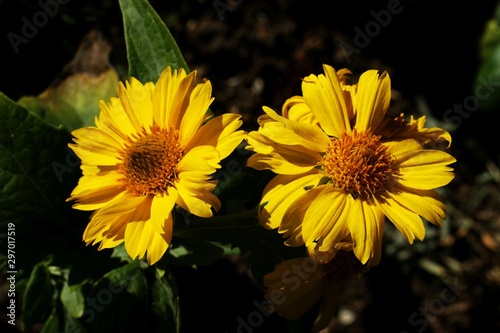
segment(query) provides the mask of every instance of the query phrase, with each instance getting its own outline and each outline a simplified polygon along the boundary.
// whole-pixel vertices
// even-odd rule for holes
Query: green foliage
[[[122,320],[122,318],[147,318],[148,298],[147,283],[143,273],[140,268],[140,262],[134,261],[124,266],[108,272],[93,285],[87,294],[86,312],[84,314],[83,320],[88,323],[91,331],[97,331],[101,330],[110,331],[115,329],[120,332],[129,332],[146,331],[147,324],[145,320]]]
[[[114,69],[111,68],[97,75],[86,73],[75,73],[53,87],[48,88],[38,96],[23,96],[18,102],[18,104],[39,115],[48,122],[58,126],[62,126],[70,131],[81,127],[94,126],[94,119],[99,110],[99,101],[103,100],[107,101],[111,97],[116,95],[118,80],[118,76]]]
[[[141,0],[121,0],[119,1],[123,16],[123,20],[129,65],[129,76],[134,77],[143,82],[156,82],[162,70],[168,66],[179,69],[182,68],[189,72],[189,69],[175,41],[171,35],[168,29],[156,12],[147,1]]]
[[[74,318],[79,318],[83,315],[84,311],[84,296],[82,292],[82,284],[69,285],[67,280],[65,281],[61,290],[61,296],[60,294],[61,301],[68,313]]]
[[[17,237],[31,246],[16,246],[16,269],[20,272],[20,276],[26,278],[37,263],[45,259],[49,254],[56,253],[68,240],[68,236],[78,229],[79,219],[66,201],[80,174],[74,163],[70,167],[67,162],[75,162],[66,148],[70,138],[69,133],[64,129],[55,127],[46,123],[42,119],[18,105],[0,92],[0,188],[0,211],[3,217],[0,223],[2,233],[6,231],[9,223],[14,224]],[[6,238],[2,238],[2,248],[6,248],[5,242]]]
[[[23,299],[24,326],[29,327],[40,322],[44,322],[48,317],[54,305],[54,288],[52,284],[50,274],[46,263],[42,262],[35,266],[29,278]]]
[[[486,24],[479,43],[479,54],[481,62],[477,71],[477,76],[474,82],[473,87],[474,96],[478,99],[478,110],[485,112],[499,112],[500,96],[500,91],[498,88],[500,80],[500,3],[499,3],[492,18]]]
[[[180,321],[180,311],[179,298],[175,279],[172,273],[168,270],[163,272],[158,269],[154,273],[152,280],[150,291],[151,301],[151,315],[155,318],[150,327],[150,331],[155,332],[180,332],[181,328]]]

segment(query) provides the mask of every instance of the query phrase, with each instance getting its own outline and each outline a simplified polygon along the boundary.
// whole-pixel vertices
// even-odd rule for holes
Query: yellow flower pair
[[[346,84],[350,72],[344,69],[337,72],[331,67],[324,65],[325,75],[308,75],[302,82],[303,96],[295,96],[285,102],[281,115],[264,106],[265,115],[259,117],[259,130],[246,133],[239,129],[242,124],[241,115],[228,113],[212,118],[206,113],[212,101],[210,80],[196,81],[196,72],[187,74],[182,70],[165,69],[156,83],[143,84],[134,79],[118,86],[118,97],[100,104],[101,110],[94,127],[81,128],[73,132],[74,143],[69,145],[81,159],[82,177],[68,200],[76,201],[74,208],[94,212],[82,238],[88,244],[100,244],[99,249],[114,247],[123,242],[128,253],[134,259],[146,256],[149,264],[154,264],[164,255],[171,241],[173,228],[172,211],[176,205],[199,217],[209,217],[220,208],[220,201],[212,192],[217,184],[212,177],[220,164],[245,138],[248,143],[247,149],[255,152],[248,160],[248,166],[260,170],[269,169],[277,174],[264,190],[258,217],[263,226],[284,233],[286,245],[306,247],[310,256],[320,264],[328,264],[339,249],[351,249],[362,264],[375,265],[380,261],[382,236],[386,216],[403,233],[410,243],[416,238],[424,239],[424,228],[421,217],[438,226],[445,216],[445,207],[434,189],[451,182],[453,174],[449,165],[456,160],[444,151],[425,149],[425,143],[438,140],[451,141],[449,134],[438,128],[425,128],[425,118],[407,121],[401,117],[389,118],[386,114],[391,98],[389,74],[371,70],[363,73],[356,85]]]

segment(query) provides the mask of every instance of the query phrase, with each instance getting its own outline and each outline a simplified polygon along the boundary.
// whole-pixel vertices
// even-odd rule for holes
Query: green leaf
[[[62,331],[60,328],[60,323],[59,318],[56,307],[54,307],[51,313],[41,329],[40,333],[58,333]]]
[[[136,260],[122,267],[113,270],[107,273],[93,285],[86,298],[86,308],[82,318],[89,326],[92,332],[146,332],[149,302],[146,279],[141,268],[141,261]]]
[[[481,62],[477,71],[476,77],[473,83],[473,89],[474,97],[478,106],[476,110],[484,112],[497,112],[500,107],[500,92],[498,88],[498,82],[500,82],[500,2],[497,3],[494,14],[485,24],[483,33],[479,41],[479,54]]]
[[[213,264],[223,256],[224,252],[224,248],[214,243],[208,241],[189,238],[175,238],[173,241],[168,253],[172,256],[172,264],[187,266],[208,265]]]
[[[41,333],[59,333],[63,332],[74,333],[84,333],[88,332],[80,320],[75,318],[68,313],[60,302],[57,302],[57,305],[53,309],[49,317],[44,324],[42,328]]]
[[[480,58],[483,60],[489,57],[491,52],[500,42],[500,2],[498,2],[494,13],[493,17],[488,20],[485,25],[483,33],[479,41],[479,48]]]
[[[61,291],[60,298],[65,308],[70,315],[75,318],[79,318],[83,315],[84,311],[84,297],[82,291],[82,285],[80,284],[73,285],[69,285],[66,280]]]
[[[276,264],[284,260],[302,256],[306,254],[304,247],[291,247],[284,245],[283,235],[274,230],[269,230],[258,224],[256,208],[251,210],[209,218],[199,218],[192,216],[182,217],[186,220],[187,226],[181,229],[174,231],[174,243],[183,244],[188,240],[200,240],[214,242],[224,245],[230,244],[232,248],[239,248],[242,254],[250,252],[249,258],[253,276],[259,285],[263,286],[263,276],[273,270]],[[181,253],[186,249],[178,249],[178,253],[174,250],[170,254],[178,255],[179,259],[189,263],[197,258],[194,253]],[[171,262],[176,263],[175,259]],[[188,256],[190,255],[194,256],[194,258]],[[185,259],[182,255],[186,255]]]
[[[129,76],[134,77],[142,82],[156,82],[162,70],[169,66],[176,69],[183,68],[186,72],[190,71],[178,47],[169,30],[147,0],[119,0],[120,7],[123,17],[124,29],[129,67]]]
[[[77,50],[71,61],[66,64],[50,86],[37,96],[24,96],[17,102],[27,109],[35,113],[48,122],[57,126],[61,125],[70,131],[80,127],[93,126],[95,117],[100,111],[99,104],[100,100],[108,101],[110,97],[116,96],[119,77],[114,68],[110,65],[109,56],[111,45],[98,30],[93,29],[83,37]]]
[[[74,236],[80,245],[82,222],[88,217],[87,213],[76,212],[66,200],[80,177],[79,160],[71,154],[67,145],[70,140],[70,135],[66,130],[52,126],[20,106],[0,92],[0,189],[0,216],[0,247],[5,248],[7,225],[14,226],[16,237],[30,246],[16,246],[16,269],[29,274],[35,264],[45,259],[46,256],[58,253],[56,249],[64,247],[72,241]]]
[[[133,261],[133,260],[127,252],[125,247],[124,244],[125,243],[122,243],[112,249],[112,253],[111,257],[114,258],[116,258],[124,262],[129,263]]]
[[[50,87],[37,96],[24,96],[17,102],[22,106],[38,115],[48,122],[57,126],[61,125],[69,131],[82,127],[95,126],[94,120],[100,111],[99,104],[100,100],[108,101],[110,97],[116,96],[118,81],[118,75],[115,70],[111,68],[97,75],[90,73],[76,73],[66,78],[55,86]]]
[[[54,298],[55,289],[52,284],[47,264],[42,262],[35,266],[33,271],[31,273],[24,295],[22,304],[23,308],[22,312],[23,316],[22,320],[25,327],[30,327],[35,324],[45,322],[53,309],[55,297]]]
[[[164,274],[160,274],[159,270],[155,270],[155,277],[151,285],[151,292],[150,290],[152,309],[151,314],[153,317],[150,332],[180,332],[180,310],[179,297],[177,291],[177,287],[175,279],[172,273],[168,269]]]
[[[491,51],[478,70],[478,74],[474,82],[474,88],[475,96],[478,102],[478,111],[489,112],[497,112],[500,108],[500,89],[498,89],[498,82],[500,82],[500,44],[497,44]]]

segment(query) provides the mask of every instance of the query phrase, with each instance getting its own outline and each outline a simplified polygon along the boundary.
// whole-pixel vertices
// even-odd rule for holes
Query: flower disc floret
[[[144,130],[133,139],[129,139],[125,149],[121,153],[121,157],[124,161],[119,167],[118,172],[125,176],[121,180],[128,193],[135,195],[153,195],[166,193],[169,187],[174,185],[174,181],[177,179],[176,166],[183,157],[184,152],[179,142],[179,131],[171,129],[162,129],[158,125],[154,125],[149,133]]]
[[[388,152],[386,147],[380,143],[380,136],[373,135],[369,132],[359,132],[354,130],[352,134],[343,133],[341,137],[332,139],[320,163],[325,172],[329,177],[335,187],[344,190],[349,193],[355,198],[368,199],[376,194],[386,190],[386,184],[392,175],[394,158]]]

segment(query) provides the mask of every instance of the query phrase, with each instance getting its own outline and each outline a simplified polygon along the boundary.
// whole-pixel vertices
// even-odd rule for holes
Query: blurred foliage
[[[98,100],[107,100],[116,95],[117,87],[119,79],[116,71],[109,63],[108,59],[111,48],[98,31],[92,30],[85,37],[71,62],[66,65],[62,73],[53,84],[37,96],[23,96],[18,100],[18,104],[38,115],[46,121],[57,126],[62,126],[69,131],[82,127],[94,125],[94,117],[98,114],[99,108]]]
[[[498,3],[494,15],[490,18],[486,24],[482,35],[479,42],[479,57],[481,62],[478,70],[476,79],[473,86],[473,92],[475,97],[479,99],[478,110],[485,112],[500,112],[500,89],[498,89],[500,85],[500,3]]]

